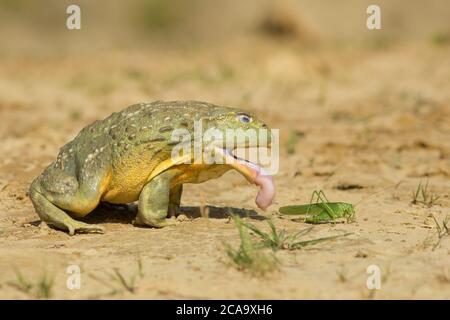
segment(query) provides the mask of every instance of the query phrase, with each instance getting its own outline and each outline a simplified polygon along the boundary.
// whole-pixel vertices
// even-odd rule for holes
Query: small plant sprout
[[[278,266],[278,262],[273,254],[280,249],[289,250],[294,250],[317,244],[326,241],[349,235],[350,233],[339,235],[306,240],[300,240],[298,239],[308,234],[312,229],[312,227],[301,230],[294,234],[288,234],[286,230],[277,230],[275,226],[271,220],[267,220],[269,228],[269,232],[263,231],[252,224],[243,221],[237,216],[232,216],[234,222],[239,232],[241,243],[238,249],[234,249],[225,243],[227,254],[236,266],[241,270],[248,270],[259,275],[265,274],[269,271],[275,270]],[[272,249],[272,254],[265,253],[263,249]],[[252,240],[252,236],[257,237],[256,241]]]
[[[433,247],[433,251],[439,246],[442,240],[445,236],[450,236],[450,229],[449,227],[450,215],[447,215],[442,222],[442,224],[440,224],[437,220],[433,214],[432,217],[436,225],[437,231],[438,240]]]
[[[314,227],[310,227],[302,230],[294,234],[289,235],[286,230],[282,229],[283,230],[277,231],[275,226],[271,220],[267,220],[270,229],[269,233],[264,232],[253,225],[242,221],[242,225],[251,231],[261,239],[261,240],[257,245],[264,248],[270,248],[275,251],[281,249],[290,250],[301,249],[301,248],[317,244],[324,241],[331,240],[341,237],[349,235],[351,233],[348,233],[341,235],[332,236],[300,241],[299,238],[300,238],[308,234]]]
[[[421,204],[425,205],[429,207],[433,206],[439,198],[439,196],[435,194],[430,192],[428,188],[428,180],[427,182],[424,186],[420,181],[416,190],[412,195],[412,199],[411,203],[414,204]]]
[[[296,130],[290,130],[288,138],[285,144],[286,153],[290,155],[295,154],[298,141],[304,136],[304,133],[300,131]]]
[[[118,268],[114,268],[113,270],[113,274],[109,276],[111,276],[111,280],[116,281],[122,288],[131,293],[135,293],[135,292],[137,288],[137,280],[144,278],[143,267],[140,257],[137,261],[137,269],[134,274],[127,278],[124,276]]]
[[[22,292],[27,294],[31,294],[30,293],[33,287],[33,284],[26,279],[18,269],[15,269],[16,279],[16,281],[10,281],[8,284],[13,287]]]
[[[144,279],[143,267],[141,257],[137,261],[137,269],[134,274],[126,278],[118,268],[114,268],[112,273],[107,273],[109,279],[104,279],[95,275],[91,274],[90,275],[91,278],[108,287],[111,291],[106,295],[110,295],[109,296],[125,292],[128,292],[134,294],[138,287],[138,280]]]
[[[238,231],[241,242],[239,248],[234,250],[230,245],[225,243],[225,249],[228,256],[239,270],[248,271],[258,276],[260,276],[277,269],[278,263],[273,253],[267,253],[261,250],[261,247],[256,246],[254,242],[253,242],[249,233],[245,227],[241,219],[237,216],[233,214],[232,218]]]
[[[37,289],[36,296],[39,299],[43,299],[41,298],[47,299],[51,297],[52,293],[52,289],[54,281],[53,277],[49,276],[48,275],[46,271],[40,278],[36,285]]]
[[[113,271],[114,271],[112,279],[116,281],[127,291],[131,293],[135,293],[136,287],[136,274],[131,277],[127,279],[122,274],[118,268],[114,268]]]
[[[354,221],[355,215],[355,210],[352,204],[341,202],[329,202],[324,192],[322,190],[318,191],[313,191],[311,198],[310,203],[306,205],[293,205],[280,207],[279,211],[281,214],[292,215],[304,215],[304,222],[316,224],[321,223],[336,222],[336,220],[344,218],[348,222]]]
[[[49,276],[47,272],[45,272],[41,275],[36,283],[33,283],[25,278],[20,271],[20,270],[16,269],[15,273],[16,273],[16,281],[11,281],[7,284],[26,294],[31,297],[38,299],[49,299],[52,295],[52,290],[54,282],[53,277]]]

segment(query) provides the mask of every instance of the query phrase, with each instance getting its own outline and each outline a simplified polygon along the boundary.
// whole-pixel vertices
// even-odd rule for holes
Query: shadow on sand
[[[93,224],[100,223],[116,223],[131,224],[138,211],[137,204],[119,205],[115,205],[104,203],[102,203],[92,212],[81,221]],[[260,215],[254,210],[250,210],[241,208],[208,206],[203,207],[197,206],[182,206],[180,209],[180,213],[186,215],[188,218],[193,219],[199,218],[205,215],[204,213],[207,212],[210,219],[224,219],[228,218],[232,215],[236,215],[240,217],[246,217],[257,220],[264,220],[267,218],[261,215]]]

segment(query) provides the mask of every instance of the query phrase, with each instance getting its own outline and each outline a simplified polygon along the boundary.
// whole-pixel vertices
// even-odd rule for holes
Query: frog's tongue
[[[226,157],[226,163],[232,166],[236,170],[240,172],[248,181],[257,185],[261,187],[255,200],[257,206],[263,210],[266,210],[271,204],[274,198],[275,194],[275,187],[272,176],[271,176],[262,168],[256,164],[236,157],[229,151],[225,149],[220,149],[222,154]]]

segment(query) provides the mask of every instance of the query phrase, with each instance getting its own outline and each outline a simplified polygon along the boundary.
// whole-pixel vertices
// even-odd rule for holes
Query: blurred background
[[[413,54],[411,44],[436,49],[450,45],[450,4],[444,0],[430,0],[425,3],[420,0],[381,0],[376,2],[381,8],[382,30],[368,30],[366,26],[366,8],[374,1],[350,0],[339,2],[328,0],[250,0],[244,1],[190,0],[75,1],[47,0],[43,1],[19,0],[0,0],[0,76],[1,110],[5,108],[5,103],[26,103],[41,108],[58,105],[56,112],[71,110],[80,116],[91,108],[114,104],[113,109],[139,100],[196,98],[211,99],[215,102],[253,105],[264,104],[268,94],[261,91],[274,89],[272,85],[283,84],[271,97],[293,95],[291,91],[303,90],[296,105],[310,95],[317,95],[317,101],[326,100],[326,92],[330,77],[360,59],[369,58],[376,53],[401,48],[403,56]],[[74,3],[81,7],[81,30],[67,30],[66,25],[66,7]],[[271,107],[280,107],[279,101]],[[372,78],[368,70],[365,77]]]
[[[0,229],[1,244],[0,265],[5,271],[14,261],[19,267],[37,270],[36,263],[42,256],[59,267],[61,280],[55,292],[55,297],[85,297],[86,293],[70,293],[65,286],[67,260],[95,246],[94,254],[85,255],[84,265],[92,271],[128,263],[135,248],[141,248],[156,278],[150,278],[142,297],[168,297],[285,298],[358,298],[365,288],[366,280],[337,281],[336,265],[348,266],[349,274],[366,276],[367,261],[393,265],[389,281],[376,296],[383,298],[443,298],[444,284],[448,294],[448,248],[431,252],[426,240],[435,230],[434,214],[439,222],[450,213],[450,1],[446,0],[172,0],[113,1],[109,0],[0,0]],[[335,227],[355,234],[357,240],[318,251],[299,253],[297,264],[289,262],[289,271],[267,285],[255,281],[245,285],[237,271],[226,273],[218,258],[222,252],[221,239],[237,239],[235,230],[222,219],[194,219],[173,230],[136,230],[128,220],[113,216],[104,224],[108,232],[94,242],[37,227],[37,217],[26,193],[32,179],[54,160],[60,147],[72,139],[86,125],[134,103],[144,101],[194,99],[249,109],[273,128],[280,129],[280,171],[275,177],[277,188],[276,201],[266,214],[290,228],[300,228],[277,217],[278,206],[309,202],[312,190],[324,190],[330,200],[357,204],[357,223],[317,227],[324,232]],[[254,204],[255,190],[237,173],[231,172],[220,179],[186,187],[183,196],[183,205],[233,207],[258,210]],[[411,206],[411,196],[424,181],[439,198],[439,204],[433,207]],[[81,6],[81,30],[68,30],[66,9],[71,3]],[[367,30],[367,8],[372,3],[381,7],[381,30]],[[0,292],[0,296],[13,297],[18,293],[5,285]],[[154,253],[168,252],[178,260],[160,259]],[[0,278],[5,283],[15,276],[9,268]],[[183,292],[180,296],[157,292]],[[100,289],[90,283],[92,294]],[[447,267],[442,275],[433,273]]]
[[[231,0],[227,1],[209,0],[133,0],[125,2],[114,0],[85,1],[47,0],[38,2],[27,0],[1,0],[0,4],[1,30],[5,48],[44,51],[57,51],[61,45],[68,51],[78,51],[92,49],[130,48],[135,49],[164,45],[178,47],[204,45],[218,45],[226,41],[252,37],[290,38],[289,42],[304,46],[311,43],[325,45],[356,45],[379,46],[406,41],[448,41],[450,5],[444,0],[430,0],[425,3],[420,0],[381,0],[377,1],[355,0],[347,0],[339,3],[331,0],[251,0],[245,1]],[[82,11],[82,31],[70,32],[65,27],[66,9],[69,4],[78,4]],[[378,4],[382,10],[382,31],[370,32],[366,27],[366,8],[371,4]]]

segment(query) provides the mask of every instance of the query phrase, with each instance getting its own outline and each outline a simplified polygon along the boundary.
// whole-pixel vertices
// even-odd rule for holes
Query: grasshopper
[[[311,198],[310,203],[305,205],[294,205],[279,207],[279,213],[287,215],[305,215],[304,221],[307,223],[311,223],[316,224],[320,223],[335,222],[336,219],[344,218],[349,222],[354,221],[355,215],[355,210],[353,204],[341,202],[329,202],[323,191],[313,191]]]

